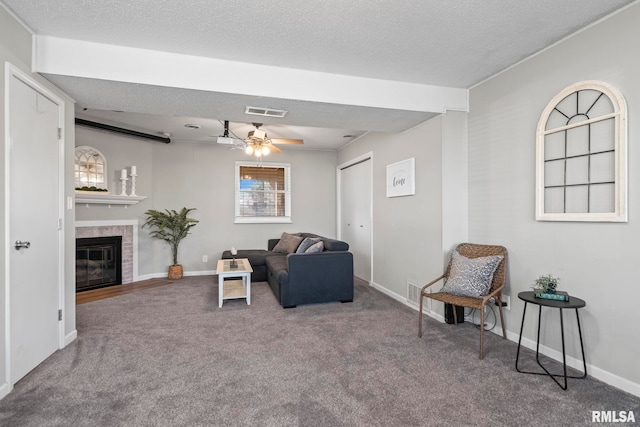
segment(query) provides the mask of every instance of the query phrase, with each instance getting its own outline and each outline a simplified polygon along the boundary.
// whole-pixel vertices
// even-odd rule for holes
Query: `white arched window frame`
[[[89,146],[79,146],[75,148],[75,188],[90,187],[95,187],[99,189],[107,190],[107,161],[103,154],[98,150]]]
[[[544,221],[627,222],[627,112],[625,100],[619,91],[606,83],[598,81],[584,81],[567,87],[552,99],[544,110],[538,123],[536,135],[536,220]]]

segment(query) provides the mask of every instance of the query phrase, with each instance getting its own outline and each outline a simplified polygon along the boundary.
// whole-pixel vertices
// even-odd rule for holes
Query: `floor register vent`
[[[418,306],[419,306],[419,300],[420,296],[421,286],[418,285],[410,281],[407,281],[407,302],[413,305]]]

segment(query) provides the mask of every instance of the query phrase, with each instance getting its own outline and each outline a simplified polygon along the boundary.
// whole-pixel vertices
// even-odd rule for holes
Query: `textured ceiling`
[[[468,88],[632,2],[628,0],[460,0],[456,1],[434,0],[325,0],[318,2],[303,0],[268,0],[245,2],[234,0],[198,0],[180,1],[158,0],[106,0],[91,2],[72,0],[0,0],[36,34],[64,38],[216,58],[225,60],[360,77],[447,87]],[[434,114],[398,111],[396,117],[383,109],[337,108],[329,103],[310,103],[282,100],[281,104],[288,104],[295,121],[281,123],[365,131],[406,129]],[[128,89],[115,82],[109,90],[109,82],[68,76],[48,75],[50,79],[77,100],[83,107],[127,110],[127,97],[122,95],[120,107],[117,100],[106,102],[106,92],[127,94]],[[170,95],[183,107],[170,109],[173,115],[235,120],[223,107],[208,115],[189,110],[189,97],[211,98],[208,103],[222,94],[199,94],[187,91]],[[165,113],[152,110],[158,99],[168,96],[168,90],[139,85],[132,110],[144,113]],[[264,101],[273,103],[278,100],[258,100],[251,103],[239,95],[227,94],[222,97],[230,103],[265,106]],[[394,129],[374,124],[383,115],[388,123],[399,123]],[[145,103],[149,111],[140,111]],[[248,117],[237,117],[246,122]]]

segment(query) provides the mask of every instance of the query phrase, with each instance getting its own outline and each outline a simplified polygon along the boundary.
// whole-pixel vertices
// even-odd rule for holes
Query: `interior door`
[[[369,158],[345,167],[340,170],[340,217],[341,239],[347,242],[354,257],[354,276],[369,282],[371,281],[371,171],[372,160]]]
[[[10,354],[11,384],[15,383],[58,349],[60,333],[58,320],[61,253],[60,165],[61,143],[58,136],[61,107],[12,74],[9,87],[10,201],[9,215],[10,221],[9,239],[10,301],[10,336],[9,340]]]

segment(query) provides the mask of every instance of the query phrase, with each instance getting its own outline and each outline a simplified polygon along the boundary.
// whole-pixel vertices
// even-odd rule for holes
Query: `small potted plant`
[[[196,209],[183,207],[179,212],[172,210],[165,209],[165,211],[149,210],[145,211],[146,220],[142,227],[148,226],[153,229],[150,233],[151,236],[165,241],[170,245],[172,253],[173,263],[169,268],[168,279],[181,279],[183,275],[183,270],[182,265],[178,264],[178,251],[180,242],[189,234],[189,230],[196,225],[199,221],[188,217],[188,213]]]
[[[555,293],[558,283],[560,279],[552,276],[551,274],[541,276],[537,279],[532,287],[534,290],[534,292],[551,293]]]

